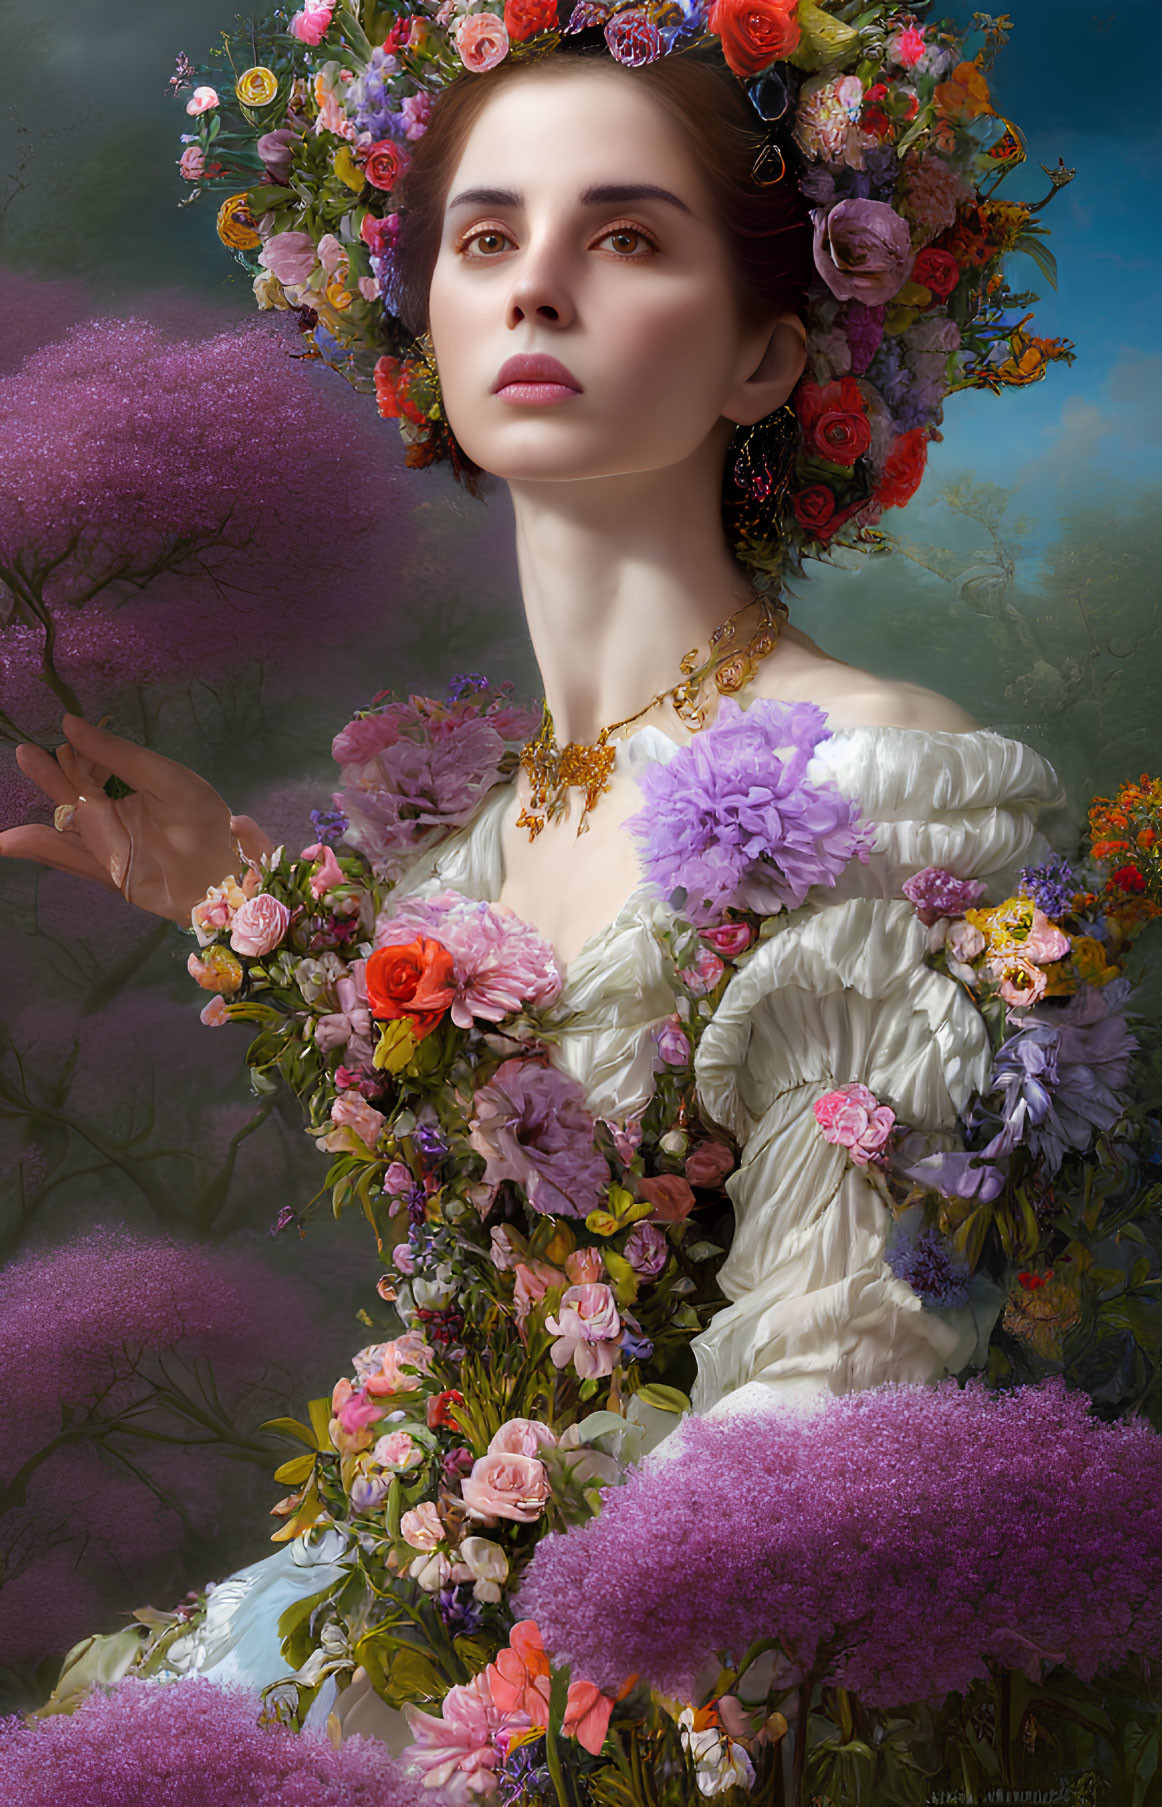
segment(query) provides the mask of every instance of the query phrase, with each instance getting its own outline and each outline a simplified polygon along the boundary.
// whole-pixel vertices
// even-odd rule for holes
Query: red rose
[[[360,238],[372,256],[383,257],[390,253],[399,234],[400,216],[394,213],[382,218],[369,213],[364,217],[360,227]]]
[[[451,1414],[451,1407],[465,1402],[462,1393],[454,1389],[450,1389],[428,1399],[426,1406],[426,1418],[429,1429],[449,1428],[455,1430],[461,1429]]]
[[[927,288],[937,300],[945,301],[955,288],[960,278],[960,267],[955,258],[948,252],[935,249],[930,246],[920,251],[912,268],[911,281]]]
[[[365,982],[372,1017],[381,1020],[410,1019],[418,1039],[422,1039],[439,1026],[455,994],[452,956],[437,940],[420,935],[410,944],[384,946],[372,953],[366,963]]]
[[[736,75],[743,78],[760,74],[774,63],[791,55],[799,44],[800,30],[795,14],[798,0],[714,0],[708,16],[708,29],[720,37],[725,60]]]
[[[363,172],[367,181],[376,188],[385,191],[392,189],[407,166],[407,159],[397,144],[390,140],[380,140],[369,147],[364,161]]]
[[[925,470],[927,451],[927,437],[924,429],[919,428],[895,437],[875,492],[875,500],[881,508],[903,506],[909,501],[919,486]]]
[[[858,381],[849,376],[825,385],[807,382],[800,385],[797,397],[797,410],[808,446],[827,462],[850,468],[868,448],[870,441],[870,427]]]
[[[817,534],[826,528],[835,511],[835,500],[832,491],[824,485],[816,484],[791,497],[793,511],[800,526],[809,533]]]
[[[1145,890],[1145,880],[1140,870],[1132,865],[1125,865],[1112,872],[1112,881],[1124,892],[1141,892]]]
[[[505,0],[503,18],[510,41],[523,42],[541,32],[555,30],[557,26],[557,11],[556,0]]]

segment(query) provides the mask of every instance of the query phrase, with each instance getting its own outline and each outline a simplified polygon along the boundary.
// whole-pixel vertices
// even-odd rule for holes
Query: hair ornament
[[[398,316],[393,257],[406,207],[408,165],[442,89],[505,63],[552,54],[581,36],[630,69],[673,55],[719,58],[744,88],[755,123],[755,189],[794,178],[810,216],[815,275],[805,305],[808,364],[785,416],[731,446],[724,511],[737,553],[763,588],[841,545],[873,550],[885,543],[879,519],[917,490],[950,393],[1027,386],[1073,355],[1071,343],[1032,331],[1033,294],[1009,287],[1007,260],[1023,252],[1044,281],[1056,281],[1041,212],[1074,173],[1059,162],[1041,201],[1005,201],[1001,185],[1027,158],[1021,129],[994,109],[988,76],[1012,22],[977,12],[968,33],[882,0],[561,0],[436,0],[306,0],[293,15],[275,11],[224,40],[204,68],[181,55],[169,87],[186,111],[180,167],[189,200],[213,195],[219,236],[251,279],[258,307],[296,312],[309,356],[326,361],[397,421],[412,466],[447,459],[467,481],[467,469],[444,414],[432,353]]]

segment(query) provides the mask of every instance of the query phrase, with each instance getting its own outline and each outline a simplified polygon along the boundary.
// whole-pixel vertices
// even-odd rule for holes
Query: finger
[[[0,856],[28,860],[75,877],[93,880],[110,890],[117,891],[114,881],[77,839],[44,826],[26,825],[0,832]]]
[[[57,759],[67,779],[74,785],[79,796],[88,797],[103,791],[105,783],[110,774],[108,767],[95,764],[92,760],[80,756],[66,741],[57,750]]]
[[[264,856],[269,856],[274,850],[275,844],[268,834],[250,817],[246,815],[230,817],[230,827],[247,859],[256,863]]]
[[[103,765],[137,790],[144,791],[161,801],[189,805],[192,790],[202,789],[212,796],[218,795],[206,782],[188,768],[160,754],[87,722],[82,717],[66,714],[62,724],[68,740],[76,750],[97,765]]]
[[[16,747],[15,757],[20,770],[46,794],[56,804],[75,802],[79,799],[77,788],[67,776],[56,758],[34,743],[22,743]]]

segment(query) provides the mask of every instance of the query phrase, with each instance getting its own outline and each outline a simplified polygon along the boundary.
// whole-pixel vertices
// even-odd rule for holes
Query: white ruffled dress
[[[1008,895],[1022,865],[1044,861],[1062,798],[1053,768],[1030,748],[987,729],[962,733],[866,727],[837,730],[819,751],[822,768],[877,826],[870,860],[851,863],[836,888],[816,893],[751,954],[729,983],[697,1050],[698,1103],[707,1121],[731,1132],[742,1154],[727,1187],[737,1219],[732,1246],[718,1280],[730,1303],[692,1343],[697,1361],[694,1410],[718,1414],[868,1388],[887,1381],[929,1383],[961,1368],[987,1344],[995,1311],[929,1309],[883,1262],[890,1215],[866,1175],[819,1134],[812,1106],[827,1091],[858,1080],[916,1129],[954,1136],[957,1113],[986,1079],[990,1056],[985,1025],[962,988],[926,965],[927,932],[900,891],[903,880],[928,865],[986,881],[993,901]],[[584,1086],[593,1114],[619,1122],[641,1111],[652,1093],[656,1029],[676,1008],[665,953],[653,930],[666,908],[643,886],[569,963],[560,1009],[568,1019],[553,1057]],[[173,1650],[174,1669],[262,1687],[284,1674],[274,1622],[291,1599],[317,1590],[338,1572],[335,1544],[311,1549],[301,1540],[222,1584],[206,1624]],[[501,826],[512,796],[499,786],[469,825],[413,870],[395,895],[451,889],[493,901],[502,887]],[[656,728],[641,728],[620,750],[632,771],[672,757],[678,748]],[[327,1686],[310,1715],[324,1718],[334,1698]]]

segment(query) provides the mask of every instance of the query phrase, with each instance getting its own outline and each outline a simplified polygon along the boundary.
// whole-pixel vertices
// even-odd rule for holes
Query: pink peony
[[[830,209],[813,210],[815,266],[831,291],[840,300],[856,299],[870,306],[890,301],[909,278],[914,255],[908,223],[888,204],[859,197],[841,201]]]
[[[569,1288],[563,1296],[557,1316],[546,1319],[546,1330],[557,1339],[550,1351],[555,1367],[564,1368],[571,1360],[580,1379],[601,1378],[611,1374],[619,1356],[622,1327],[612,1289],[606,1284],[588,1284]]]
[[[376,925],[375,947],[412,942],[420,932],[436,939],[453,955],[456,993],[451,1008],[452,1020],[461,1028],[470,1028],[475,1017],[495,1023],[527,1006],[538,1008],[552,1003],[560,994],[563,979],[552,947],[538,932],[513,913],[485,901],[466,898],[454,892],[444,892],[427,899],[404,899],[396,915]]]
[[[283,284],[292,287],[301,287],[307,283],[318,262],[314,240],[308,233],[297,231],[285,231],[272,234],[259,254],[258,261]]]
[[[350,1128],[370,1150],[374,1151],[386,1120],[384,1116],[357,1093],[345,1092],[334,1100],[331,1107],[331,1121],[340,1126]]]
[[[814,1113],[825,1140],[835,1145],[846,1148],[852,1161],[863,1166],[885,1145],[895,1120],[895,1113],[890,1107],[879,1104],[872,1092],[862,1084],[854,1083],[828,1093],[815,1103]]]
[[[470,1135],[473,1148],[486,1159],[484,1181],[493,1188],[506,1179],[524,1186],[531,1209],[559,1216],[583,1217],[602,1203],[609,1181],[609,1168],[593,1144],[594,1125],[580,1085],[557,1070],[532,1059],[509,1059],[498,1068],[490,1082],[475,1093]]]
[[[377,1397],[400,1392],[417,1391],[421,1384],[421,1376],[430,1371],[433,1352],[420,1331],[412,1330],[395,1340],[372,1346],[358,1353],[354,1359],[354,1369],[369,1394]],[[416,1369],[416,1373],[405,1372],[405,1369]]]
[[[410,1547],[421,1551],[432,1552],[445,1538],[445,1531],[434,1502],[426,1500],[403,1513],[400,1523],[401,1534]]]
[[[453,35],[455,46],[466,68],[475,73],[483,73],[499,64],[508,52],[509,38],[503,20],[491,13],[466,14],[460,21]]]
[[[190,145],[182,154],[178,164],[180,174],[186,181],[197,181],[203,176],[205,169],[205,157],[202,148],[196,145]]]
[[[284,938],[290,923],[290,911],[288,906],[264,892],[245,901],[235,913],[231,925],[230,944],[235,952],[252,957],[260,957],[273,951]]]
[[[556,1447],[557,1437],[549,1426],[538,1421],[521,1418],[516,1418],[508,1421],[499,1428],[489,1443],[487,1454],[503,1454],[536,1457],[542,1446]]]
[[[440,1790],[449,1807],[465,1807],[495,1792],[495,1774],[502,1762],[495,1741],[506,1721],[493,1702],[486,1671],[465,1684],[452,1687],[441,1703],[441,1716],[429,1714],[410,1704],[403,1708],[415,1741],[407,1754],[408,1767],[426,1789]]]
[[[1038,964],[1052,964],[1064,958],[1070,953],[1071,945],[1069,936],[1052,922],[1039,907],[1034,907],[1030,929],[1021,950],[1025,957]]]
[[[217,91],[212,86],[199,86],[194,89],[193,93],[186,106],[186,113],[191,116],[198,116],[217,107],[220,103]]]
[[[476,1460],[461,1484],[462,1497],[474,1516],[489,1522],[501,1517],[521,1523],[532,1523],[541,1517],[549,1500],[551,1491],[544,1465],[536,1458],[520,1454],[490,1453]]]
[[[400,1473],[404,1473],[420,1465],[424,1459],[424,1451],[406,1430],[396,1430],[378,1438],[371,1452],[372,1459],[379,1467]]]
[[[302,43],[314,47],[319,45],[330,27],[334,10],[332,0],[305,0],[305,6],[291,18],[289,25],[289,32]]]

